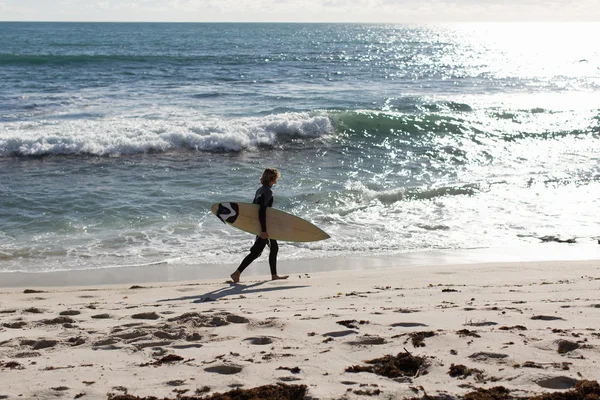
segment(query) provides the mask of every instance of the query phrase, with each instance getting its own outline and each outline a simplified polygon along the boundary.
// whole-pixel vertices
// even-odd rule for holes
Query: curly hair
[[[279,171],[275,168],[268,168],[263,171],[260,181],[263,185],[269,185],[275,181],[275,180],[280,178],[281,175]]]

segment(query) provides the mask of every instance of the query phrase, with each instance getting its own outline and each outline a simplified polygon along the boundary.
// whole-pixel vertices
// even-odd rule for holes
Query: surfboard
[[[269,237],[276,240],[296,242],[306,242],[324,240],[330,237],[327,233],[315,225],[301,218],[283,211],[268,207],[266,215],[266,220]],[[259,205],[249,203],[227,202],[212,204],[211,211],[215,215],[223,222],[241,230],[257,235],[261,233],[261,227],[259,219]]]

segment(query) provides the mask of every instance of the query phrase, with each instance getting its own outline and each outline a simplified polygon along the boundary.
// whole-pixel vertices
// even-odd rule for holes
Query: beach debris
[[[483,371],[479,370],[480,369],[469,368],[464,365],[460,364],[454,365],[456,364],[451,364],[450,369],[449,367],[448,375],[454,378],[465,379],[470,376],[474,376],[478,382],[484,380],[484,375]]]
[[[286,370],[294,374],[297,374],[301,372],[301,369],[298,367],[292,367],[294,368],[286,367],[278,367],[277,370]]]
[[[475,332],[467,329],[464,329],[457,331],[457,333],[460,337],[465,337],[469,336],[470,337],[481,338],[481,336]]]
[[[521,325],[516,325],[514,326],[504,326],[497,328],[500,330],[519,330],[523,331],[528,329],[527,328]]]
[[[241,400],[258,399],[281,400],[300,400],[304,399],[307,391],[307,385],[290,385],[283,383],[278,383],[274,385],[267,385],[249,389],[243,389],[237,388],[225,393],[216,393],[207,397],[198,397],[178,396],[177,399],[194,400]],[[144,397],[140,397],[128,394],[117,394],[109,393],[107,400],[160,400],[154,396]]]
[[[498,323],[491,321],[482,321],[474,322],[470,321],[470,322],[464,325],[469,326],[478,327],[493,326],[498,325]]]
[[[12,369],[21,370],[26,368],[19,363],[14,361],[12,361],[4,362],[0,361],[0,369]]]
[[[427,338],[431,337],[436,336],[436,333],[432,331],[423,331],[419,332],[415,332],[408,334],[411,339],[412,343],[414,347],[425,347],[424,339]]]
[[[343,320],[341,321],[337,321],[336,323],[346,327],[350,329],[359,329],[358,325],[370,324],[369,323],[371,322],[363,320],[359,321],[353,320]]]
[[[380,358],[364,361],[364,362],[370,365],[364,366],[356,365],[346,368],[345,371],[351,373],[368,372],[383,376],[390,378],[409,377],[416,377],[421,374],[426,374],[429,363],[425,357],[415,356],[406,351],[402,353],[398,353],[396,356],[390,355],[386,355]]]
[[[493,387],[489,389],[479,388],[462,396],[462,400],[587,400],[598,399],[600,396],[600,386],[597,381],[580,380],[575,382],[573,389],[565,392],[559,392],[545,393],[528,397],[522,397],[511,395],[510,390],[502,386]],[[438,398],[434,396],[425,396],[430,399]]]
[[[562,239],[559,237],[551,235],[546,235],[548,236],[544,236],[537,238],[542,241],[542,243],[552,242],[561,243],[566,243],[571,244],[576,243],[576,238]]]
[[[141,367],[150,366],[161,366],[167,364],[175,363],[176,362],[183,361],[184,359],[183,357],[173,354],[169,354],[153,362],[148,363],[140,364]]]
[[[509,355],[500,353],[484,352],[478,352],[470,355],[467,357],[478,361],[486,361],[490,359],[503,359],[509,357],[507,356]]]

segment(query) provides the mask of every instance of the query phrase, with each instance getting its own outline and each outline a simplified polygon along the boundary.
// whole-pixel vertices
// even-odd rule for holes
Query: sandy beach
[[[242,394],[245,390],[261,388],[256,398],[275,398],[275,393],[292,398],[319,399],[459,397],[482,388],[505,387],[514,398],[572,390],[580,380],[600,380],[600,261],[547,261],[520,263],[495,263],[389,268],[292,274],[287,281],[267,281],[267,276],[246,275],[238,286],[221,279],[158,283],[49,287],[17,287],[0,289],[0,399],[39,399],[174,398],[217,398],[216,393]]]

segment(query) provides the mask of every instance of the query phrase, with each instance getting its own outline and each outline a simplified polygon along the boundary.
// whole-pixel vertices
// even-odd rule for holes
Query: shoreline
[[[592,244],[579,245],[552,243],[541,243],[502,248],[454,249],[407,252],[395,255],[318,258],[293,260],[279,260],[278,267],[280,274],[297,274],[336,271],[357,271],[375,268],[422,267],[450,265],[552,261],[600,260],[600,246]],[[168,283],[188,281],[199,281],[215,279],[229,279],[229,275],[237,268],[237,264],[195,264],[166,262],[148,265],[62,271],[34,272],[0,272],[0,288],[36,286],[43,287],[93,286],[145,283]],[[267,257],[263,255],[245,271],[243,277],[255,278],[269,273]]]
[[[293,274],[286,281],[265,281],[263,276],[247,276],[240,285],[225,284],[223,279],[136,285],[42,288],[27,292],[20,288],[0,289],[0,398],[52,398],[60,396],[95,399],[106,399],[107,393],[175,399],[179,393],[208,395],[275,384],[306,385],[308,399],[411,398],[435,395],[457,397],[480,388],[505,387],[517,396],[566,391],[582,380],[600,380],[597,361],[600,357],[600,260],[443,265],[420,267],[389,267]],[[370,370],[367,361],[399,356],[406,352],[425,361],[417,373],[401,372],[395,377],[379,375]]]

